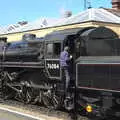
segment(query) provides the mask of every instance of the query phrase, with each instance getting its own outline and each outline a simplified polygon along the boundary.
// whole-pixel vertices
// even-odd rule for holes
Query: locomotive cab
[[[71,30],[66,30],[56,31],[52,33],[45,36],[45,64],[47,72],[48,72],[49,78],[54,79],[62,80],[60,79],[62,79],[62,75],[59,61],[61,50],[62,52],[65,46],[69,46],[70,50],[70,55],[71,53],[74,57],[75,55],[75,45],[76,33],[80,30],[78,29],[73,29]]]
[[[48,75],[50,79],[62,80],[64,77],[62,76],[64,76],[61,70],[59,61],[60,57],[61,50],[62,51],[63,51],[65,46],[68,46],[70,48],[69,50],[70,56],[71,54],[73,58],[71,62],[72,62],[71,71],[73,75],[72,81],[71,83],[75,85],[76,70],[75,66],[76,62],[77,59],[82,55],[86,56],[86,49],[84,45],[85,44],[80,41],[82,41],[80,36],[84,31],[95,28],[93,27],[89,27],[85,28],[81,28],[69,29],[59,31],[55,31],[45,36],[45,49],[44,53],[45,57],[45,67]]]

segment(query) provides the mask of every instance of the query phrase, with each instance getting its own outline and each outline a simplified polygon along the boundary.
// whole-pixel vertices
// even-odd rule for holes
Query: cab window
[[[49,58],[58,58],[60,54],[61,48],[61,43],[47,43],[46,46],[46,57]]]
[[[52,57],[53,51],[53,44],[47,44],[46,47],[46,55],[50,57],[51,55]]]

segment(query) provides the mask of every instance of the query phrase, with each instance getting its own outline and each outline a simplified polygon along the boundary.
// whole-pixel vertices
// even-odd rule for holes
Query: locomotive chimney
[[[116,10],[120,10],[120,0],[112,0],[112,8]]]

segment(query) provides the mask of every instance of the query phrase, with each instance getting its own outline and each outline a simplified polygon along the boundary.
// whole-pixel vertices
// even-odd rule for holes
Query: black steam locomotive
[[[110,29],[103,27],[88,27],[84,28],[80,28],[68,29],[59,31],[55,31],[47,35],[43,38],[36,38],[36,36],[32,34],[25,34],[20,42],[7,43],[5,38],[1,38],[0,51],[0,71],[0,89],[1,97],[7,98],[13,98],[26,103],[35,103],[37,102],[44,103],[45,106],[56,109],[63,107],[68,110],[74,109],[79,112],[85,110],[86,113],[93,114],[97,116],[102,116],[113,115],[120,116],[119,109],[120,111],[120,40],[117,34]],[[70,101],[65,102],[65,78],[60,66],[59,61],[60,53],[66,45],[70,47],[70,53],[73,57],[72,79],[69,86],[70,97]]]

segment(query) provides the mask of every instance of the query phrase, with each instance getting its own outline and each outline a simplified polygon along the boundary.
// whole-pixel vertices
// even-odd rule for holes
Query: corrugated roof
[[[0,28],[0,34],[4,34],[9,33],[19,32],[31,30],[36,29],[44,28],[48,26],[50,23],[52,25],[54,22],[55,24],[58,19],[48,18],[41,18],[32,22],[26,23],[28,24],[23,25],[16,23],[18,24],[12,24],[7,26],[1,27]]]
[[[116,23],[120,24],[120,11],[117,11],[112,9],[96,8],[98,9],[92,8],[79,13],[76,15],[74,15],[68,18],[52,19],[54,18],[41,18],[32,22],[27,23],[29,24],[23,25],[23,26],[19,24],[15,24],[3,27],[0,27],[0,34],[4,34],[8,33],[19,32],[31,30],[43,28],[50,27],[65,25],[78,23],[90,21],[96,21],[112,23]]]
[[[41,18],[37,20],[29,23],[26,25],[25,25],[18,30],[20,31],[24,31],[36,29],[44,28],[50,24],[55,23],[57,19],[49,18]]]
[[[102,8],[97,9],[93,8],[89,9],[85,11],[78,13],[80,14],[74,15],[73,16],[58,22],[55,24],[53,24],[57,26],[58,25],[63,25],[77,23],[89,21],[98,21],[105,22],[116,23],[120,23],[120,17],[115,15],[115,14],[112,13]]]

